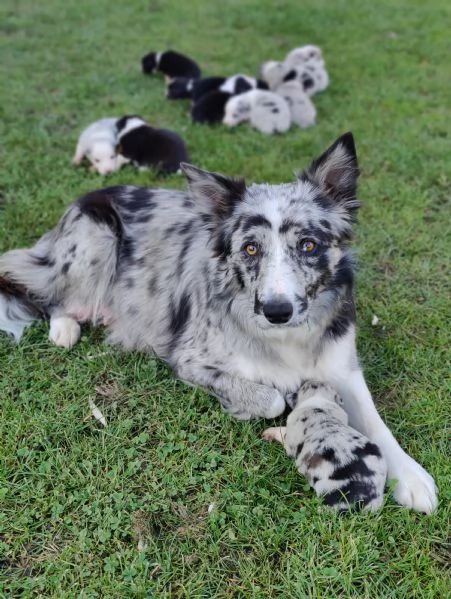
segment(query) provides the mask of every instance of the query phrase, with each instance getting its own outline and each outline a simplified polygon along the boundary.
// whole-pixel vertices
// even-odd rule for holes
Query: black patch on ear
[[[252,89],[252,85],[245,79],[242,77],[238,77],[235,82],[235,85],[234,94],[238,95],[243,93]]]

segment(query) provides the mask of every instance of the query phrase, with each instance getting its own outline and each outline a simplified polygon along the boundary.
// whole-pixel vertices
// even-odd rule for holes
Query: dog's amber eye
[[[248,256],[253,257],[255,257],[258,253],[258,248],[256,244],[249,243],[244,246],[244,250]]]
[[[312,253],[315,249],[316,247],[316,243],[312,240],[309,239],[305,239],[300,242],[300,249],[302,253],[308,254]]]

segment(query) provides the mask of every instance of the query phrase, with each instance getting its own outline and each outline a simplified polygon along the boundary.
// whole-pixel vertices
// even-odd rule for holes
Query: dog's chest
[[[271,352],[237,352],[233,358],[233,367],[239,377],[275,387],[282,391],[293,391],[298,389],[303,380],[315,377],[315,358],[303,347],[292,344],[279,344],[271,348]]]

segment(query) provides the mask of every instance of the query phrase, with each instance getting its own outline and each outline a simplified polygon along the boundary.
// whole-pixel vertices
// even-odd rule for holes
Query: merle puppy
[[[177,133],[167,129],[155,129],[139,116],[129,115],[123,117],[117,121],[117,132],[118,154],[122,157],[124,162],[131,162],[135,166],[142,169],[154,168],[163,173],[174,173],[180,169],[180,163],[189,160],[188,152],[184,141]]]
[[[326,505],[341,510],[346,510],[350,508],[375,510],[382,505],[387,474],[387,466],[377,445],[370,442],[368,438],[349,426],[347,414],[341,406],[343,402],[337,392],[327,385],[308,381],[303,384],[294,399],[293,410],[288,417],[286,427],[274,427],[266,429],[263,433],[263,438],[269,441],[275,440],[283,444],[289,456],[295,458],[297,467],[300,473],[305,476],[318,495],[323,498]]]

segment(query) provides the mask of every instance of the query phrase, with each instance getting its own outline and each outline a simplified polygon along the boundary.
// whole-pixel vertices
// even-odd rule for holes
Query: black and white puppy
[[[233,95],[237,95],[248,91],[252,89],[269,89],[268,84],[264,81],[242,74],[237,74],[227,78],[219,87],[220,91],[224,91],[229,93]]]
[[[387,465],[381,454],[379,447],[362,434],[349,426],[347,414],[341,406],[342,402],[341,398],[330,386],[314,382],[305,382],[301,387],[294,401],[294,408],[288,417],[286,427],[273,427],[263,431],[263,438],[269,441],[276,440],[283,444],[288,455],[295,458],[298,471],[305,476],[318,495],[323,498],[327,506],[341,510],[348,510],[351,506],[359,509],[376,510],[383,502],[385,484],[387,476]]]
[[[178,77],[168,82],[166,88],[166,97],[169,99],[186,99],[191,98],[193,102],[197,102],[204,95],[211,91],[218,90],[222,84],[226,81],[226,77],[217,76],[205,77],[207,78],[196,79],[185,77]]]
[[[201,70],[198,64],[192,59],[178,52],[171,50],[163,52],[150,52],[142,58],[142,69],[145,74],[152,74],[156,71],[160,72],[170,79],[178,77],[184,77],[196,79],[201,77]]]
[[[225,107],[232,94],[215,89],[200,97],[191,107],[191,116],[193,121],[196,122],[209,124],[222,123],[225,113]]]
[[[157,129],[150,126],[147,122],[137,115],[127,115],[117,121],[117,131],[118,153],[122,158],[124,162],[130,162],[140,169],[154,168],[162,173],[173,173],[179,170],[181,162],[189,162],[189,156],[184,140],[176,133],[167,129]]]

